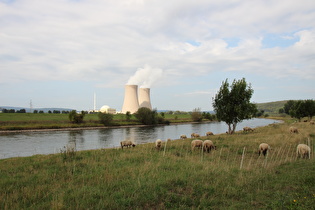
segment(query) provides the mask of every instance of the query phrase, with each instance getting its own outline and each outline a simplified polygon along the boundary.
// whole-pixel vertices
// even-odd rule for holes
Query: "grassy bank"
[[[59,114],[37,113],[38,114],[30,113],[0,113],[0,130],[19,130],[42,129],[48,129],[71,128],[98,127],[104,127],[99,121],[98,114],[86,114],[84,118],[84,122],[80,124],[71,123],[69,120],[68,114]],[[113,125],[115,126],[136,125],[140,124],[133,115],[130,121],[126,121],[126,118],[124,114],[114,114]],[[190,114],[181,114],[175,115],[165,114],[165,119],[173,123],[192,122]]]
[[[217,150],[203,154],[200,150],[191,151],[190,146],[191,139],[170,141],[162,150],[157,151],[152,143],[140,145],[130,149],[107,149],[87,151],[65,152],[53,155],[39,155],[23,158],[13,158],[0,160],[0,209],[7,209],[145,209],[189,209],[193,208],[210,209],[312,209],[315,205],[315,159],[313,153],[310,159],[297,159],[295,155],[296,144],[310,142],[314,152],[315,134],[314,126],[307,123],[298,123],[294,124],[299,128],[299,134],[292,134],[288,133],[289,123],[284,123],[258,128],[252,133],[238,133],[234,135],[217,135],[209,137],[217,145]],[[258,146],[262,141],[270,144],[273,149],[266,158],[258,156],[257,151]]]

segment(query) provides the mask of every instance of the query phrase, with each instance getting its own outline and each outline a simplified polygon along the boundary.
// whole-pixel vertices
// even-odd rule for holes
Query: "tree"
[[[149,125],[157,124],[158,120],[157,116],[157,112],[156,110],[152,110],[146,107],[142,107],[138,109],[138,110],[135,114],[135,116],[142,124]]]
[[[102,123],[104,125],[111,125],[111,124],[113,120],[113,116],[114,118],[113,114],[99,112],[98,116],[100,121],[100,123]]]
[[[231,86],[229,84],[227,79],[223,82],[218,92],[213,99],[213,103],[214,111],[216,112],[216,116],[219,121],[223,121],[227,123],[228,127],[228,133],[233,134],[238,123],[246,119],[251,119],[257,112],[257,108],[255,104],[250,102],[251,97],[253,93],[253,88],[252,90],[251,85],[246,83],[245,78],[239,80],[234,80]]]
[[[131,111],[127,111],[125,115],[126,119],[126,121],[128,121],[129,122],[132,116],[130,112]]]
[[[69,114],[69,120],[74,123],[78,123],[76,124],[82,123],[85,115],[85,112],[83,111],[81,111],[81,114],[79,114],[75,111],[77,110],[72,110]]]
[[[200,110],[200,108],[196,108],[192,111],[191,116],[192,120],[195,122],[201,122],[203,118],[203,116]]]
[[[312,118],[315,114],[315,101],[310,99],[308,100],[289,100],[284,106],[285,113],[289,114],[292,118],[296,118],[300,121],[302,117],[307,117],[311,120]]]

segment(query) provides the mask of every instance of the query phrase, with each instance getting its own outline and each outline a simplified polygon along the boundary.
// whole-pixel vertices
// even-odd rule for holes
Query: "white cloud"
[[[74,1],[66,0],[48,1],[26,0],[18,0],[8,3],[0,3],[0,84],[18,83],[22,81],[93,81],[96,87],[116,88],[124,85],[137,69],[153,68],[149,76],[162,78],[159,84],[149,78],[150,83],[162,86],[180,85],[184,84],[181,80],[186,77],[192,78],[225,73],[245,75],[249,74],[273,78],[297,78],[314,81],[315,29],[315,4],[313,0],[306,0],[302,3],[294,0],[284,1],[249,0],[213,1],[204,0],[190,1],[175,0],[167,3],[156,0],[147,1],[143,0],[108,1],[96,0]],[[282,38],[299,39],[292,46],[263,48],[262,42],[265,34],[288,35]],[[230,47],[227,39],[238,41]]]

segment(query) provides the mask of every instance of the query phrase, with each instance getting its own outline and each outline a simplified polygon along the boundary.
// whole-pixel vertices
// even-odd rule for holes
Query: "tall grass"
[[[191,139],[170,141],[160,150],[156,150],[153,143],[139,145],[134,148],[121,150],[117,148],[86,151],[77,151],[73,153],[63,153],[52,155],[39,155],[23,158],[13,158],[0,160],[0,209],[45,209],[49,208],[58,209],[189,209],[253,209],[257,208],[270,209],[313,209],[315,202],[315,159],[313,155],[310,160],[296,158],[295,150],[297,143],[307,143],[309,137],[314,152],[315,133],[314,128],[308,124],[298,123],[300,134],[290,134],[288,130],[289,124],[285,123],[259,128],[253,133],[244,133],[240,132],[233,135],[222,134],[210,137],[218,149],[205,154],[200,150],[191,151]],[[258,145],[263,142],[267,143],[273,148],[266,157],[258,155]],[[240,165],[243,159],[241,170]]]

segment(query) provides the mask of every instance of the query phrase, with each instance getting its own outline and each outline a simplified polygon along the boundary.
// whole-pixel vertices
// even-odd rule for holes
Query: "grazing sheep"
[[[312,125],[314,125],[315,124],[313,120],[311,120],[310,123]]]
[[[203,144],[203,141],[201,140],[193,140],[191,143],[191,147],[193,152],[194,148],[199,147],[197,148],[202,148]]]
[[[155,143],[156,147],[156,149],[158,149],[159,150],[162,146],[162,140],[161,139],[157,139]]]
[[[210,140],[205,140],[203,143],[203,148],[205,152],[206,150],[209,154],[212,149],[216,150],[216,146],[214,146],[213,142]]]
[[[122,149],[124,148],[122,147],[127,147],[127,148],[131,147],[135,147],[136,146],[133,142],[129,140],[124,140],[126,141],[121,141],[120,144]]]
[[[196,133],[192,133],[191,136],[191,138],[196,138],[200,137],[200,135]]]
[[[249,132],[249,131],[253,132],[255,130],[249,127],[244,127],[243,130],[245,132]]]
[[[187,136],[186,135],[182,135],[181,134],[180,139],[187,139]]]
[[[290,132],[291,133],[298,133],[298,129],[295,127],[291,127],[289,128]]]
[[[311,151],[309,146],[305,144],[299,144],[297,147],[297,157],[305,158],[309,158],[310,152]]]
[[[260,157],[261,152],[265,157],[268,151],[269,149],[270,151],[270,146],[266,143],[261,143],[259,146],[259,153],[258,151]]]
[[[207,132],[206,131],[206,136],[214,135],[213,132],[209,132],[211,131]]]

